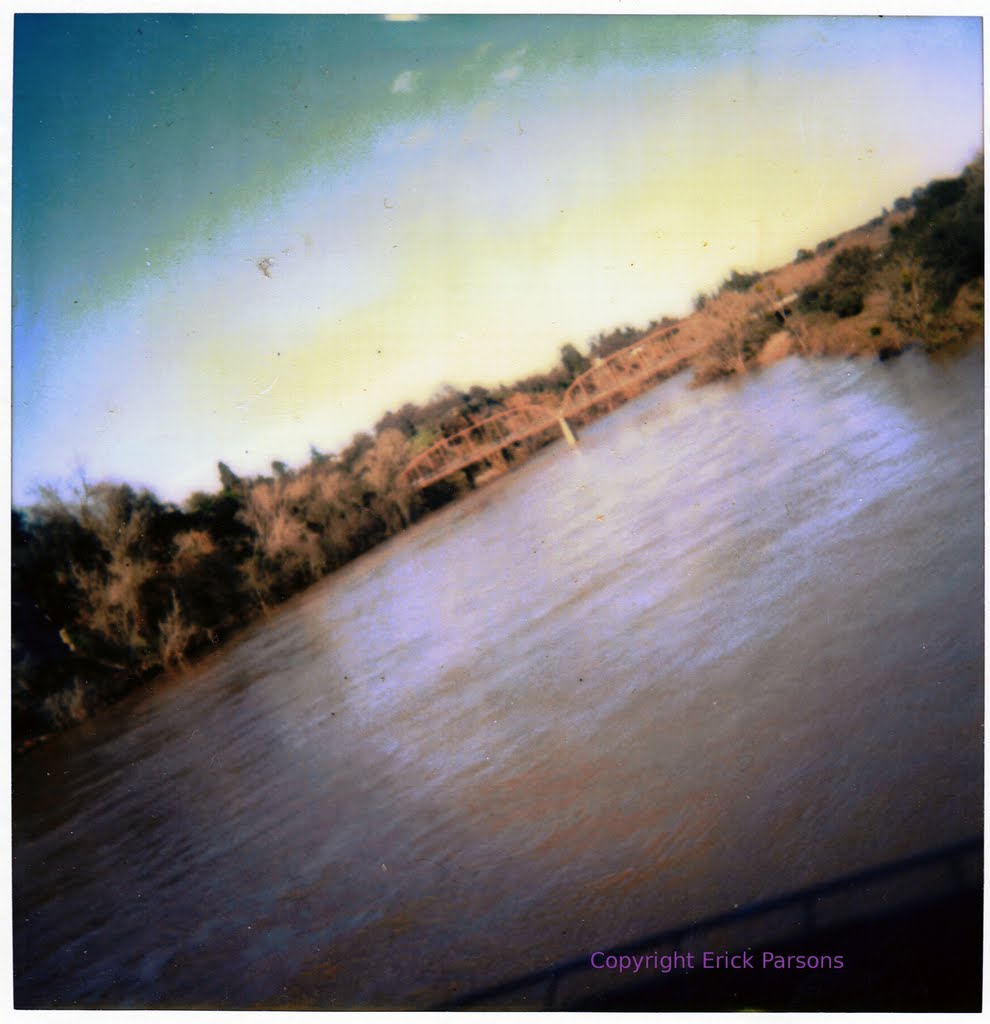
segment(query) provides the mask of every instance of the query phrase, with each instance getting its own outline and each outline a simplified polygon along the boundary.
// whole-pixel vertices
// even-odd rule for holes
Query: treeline
[[[801,248],[792,264],[766,274],[743,274],[734,270],[715,293],[695,297],[695,317],[715,320],[721,328],[695,366],[695,382],[704,383],[792,353],[807,355],[876,355],[885,359],[913,345],[931,351],[972,338],[983,330],[984,216],[984,178],[982,153],[958,178],[934,181],[895,201],[892,208],[859,228],[821,243],[814,252]]]
[[[175,669],[225,641],[232,632],[461,493],[470,483],[462,473],[422,493],[412,493],[401,476],[410,459],[437,441],[524,400],[558,404],[569,383],[595,363],[676,321],[665,318],[642,328],[625,327],[590,339],[586,355],[568,343],[557,366],[507,387],[458,390],[447,386],[425,404],[405,403],[333,455],[312,447],[308,464],[296,469],[275,461],[271,474],[242,478],[220,462],[218,491],[194,494],[180,507],[123,483],[81,483],[68,495],[48,488],[30,508],[12,510],[12,731],[16,750],[47,734],[72,726],[163,670]],[[733,272],[713,294],[696,297],[694,314],[682,323],[678,338],[694,347],[695,379],[698,383],[746,370],[774,349],[777,357],[787,354],[890,353],[915,342],[934,349],[982,329],[983,165],[981,156],[957,179],[933,182],[863,228],[799,253],[792,264],[766,274]]]
[[[883,290],[890,299],[892,320],[929,346],[945,342],[944,332],[931,333],[931,325],[948,314],[962,286],[983,276],[984,250],[983,173],[982,160],[968,168],[961,178],[934,182],[913,196],[914,216],[904,224],[892,224],[889,243],[879,252],[861,244],[835,255],[821,281],[802,290],[799,307],[804,311],[833,312],[839,319],[861,314],[870,291]],[[909,202],[901,198],[894,207],[902,211]]]
[[[193,494],[181,507],[124,483],[81,481],[69,496],[48,487],[31,507],[12,511],[12,729],[16,749],[31,745],[38,737],[70,727],[159,673],[184,666],[197,655],[223,643],[232,632],[399,531],[425,513],[456,497],[472,483],[463,474],[416,495],[400,475],[414,455],[438,441],[519,402],[557,400],[584,363],[574,363],[575,348],[565,346],[561,366],[495,391],[477,385],[465,392],[446,386],[426,404],[409,403],[384,415],[370,432],[360,432],[338,453],[324,453],[312,446],[308,465],[296,468],[275,461],[271,474],[242,478],[221,461],[218,492]]]

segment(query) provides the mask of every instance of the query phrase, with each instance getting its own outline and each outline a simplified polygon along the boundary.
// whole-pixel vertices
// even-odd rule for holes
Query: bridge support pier
[[[577,444],[577,439],[572,429],[563,416],[559,416],[558,421],[563,435],[569,445],[574,446]]]

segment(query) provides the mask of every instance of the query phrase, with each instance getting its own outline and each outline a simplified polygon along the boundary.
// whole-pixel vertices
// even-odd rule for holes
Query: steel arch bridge
[[[508,450],[517,443],[553,430],[562,429],[559,415],[545,406],[531,403],[506,409],[485,420],[470,426],[449,437],[442,439],[413,459],[402,473],[407,484],[415,490],[422,490],[458,471],[479,463],[505,464]]]
[[[578,420],[591,411],[603,412],[641,393],[645,386],[677,371],[707,346],[707,341],[687,336],[683,322],[657,329],[635,342],[597,361],[574,380],[567,390],[557,411],[535,403],[510,408],[439,441],[416,457],[402,473],[406,483],[414,490],[422,490],[457,472],[476,464],[504,462],[507,451],[515,444],[557,428],[573,443],[574,438],[567,420]]]
[[[567,420],[579,420],[591,411],[603,412],[639,394],[649,385],[678,371],[708,347],[711,339],[691,335],[686,321],[653,330],[637,341],[599,360],[576,378],[568,388],[557,411],[535,403],[510,408],[438,442],[415,458],[403,472],[404,480],[415,490],[421,490],[460,470],[488,461],[504,463],[507,451],[515,444],[556,428],[573,444],[575,439]],[[790,307],[798,297],[796,292],[782,297],[778,297],[752,310],[750,318],[773,313],[783,324],[791,313]]]

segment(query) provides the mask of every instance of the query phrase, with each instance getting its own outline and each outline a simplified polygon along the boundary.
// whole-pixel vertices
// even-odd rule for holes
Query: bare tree
[[[410,446],[404,434],[396,428],[388,428],[379,434],[370,450],[363,455],[358,464],[358,472],[378,497],[379,510],[384,519],[389,534],[397,532],[409,524],[412,491],[401,475],[410,459]]]

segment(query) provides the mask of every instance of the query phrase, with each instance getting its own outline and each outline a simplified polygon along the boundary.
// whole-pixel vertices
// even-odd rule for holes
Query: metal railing
[[[604,956],[638,956],[661,951],[681,952],[720,932],[780,916],[783,927],[772,940],[807,938],[820,928],[852,923],[872,913],[906,910],[979,887],[982,879],[983,837],[976,837],[939,849],[870,868],[822,884],[753,903],[692,923],[688,923],[601,951]],[[595,975],[595,984],[579,993],[572,989],[570,999],[620,990],[629,980],[592,967],[590,952],[584,956],[446,1001],[436,1009],[447,1010],[474,1007],[509,1008],[513,1005],[548,1010],[560,1007],[561,991],[581,975]],[[842,913],[843,900],[854,908]],[[736,950],[746,945],[745,940],[735,945]],[[772,938],[763,931],[759,940]],[[535,999],[523,998],[528,991]],[[749,928],[751,942],[755,929]]]

